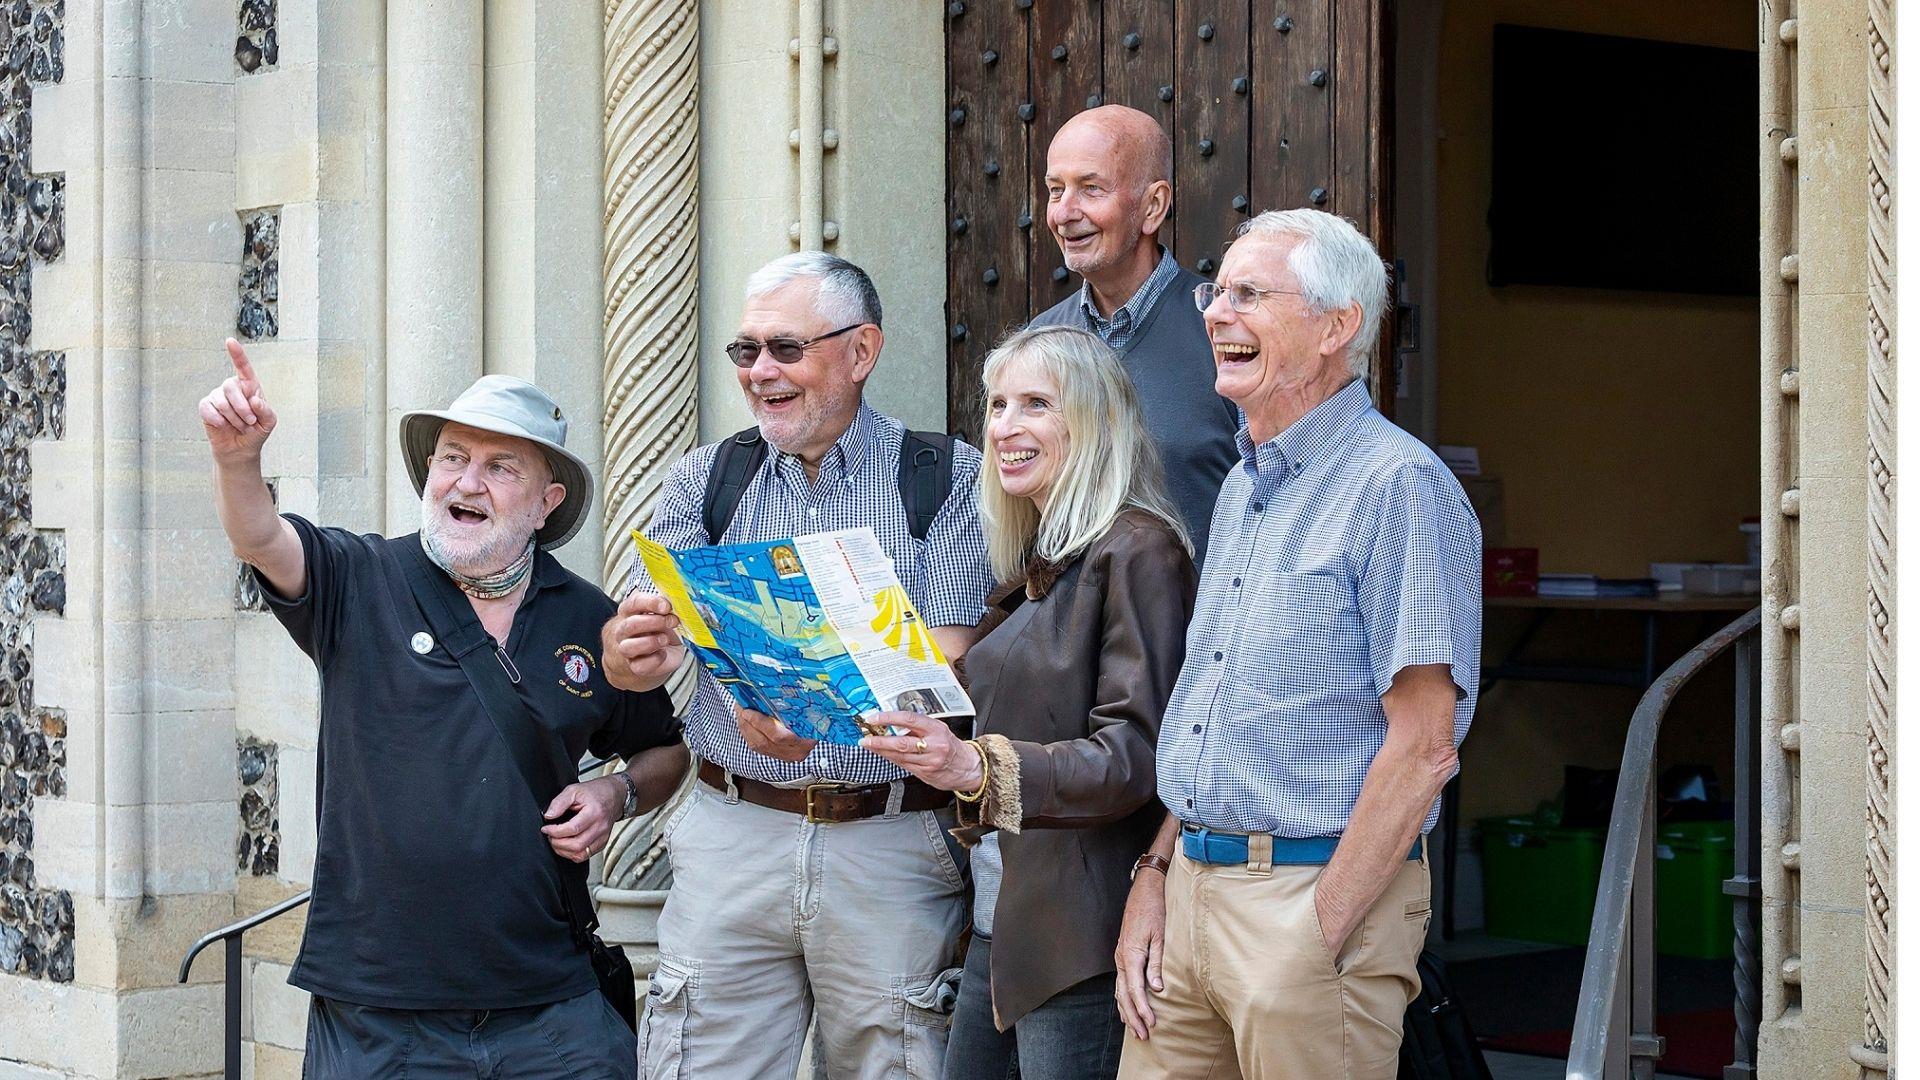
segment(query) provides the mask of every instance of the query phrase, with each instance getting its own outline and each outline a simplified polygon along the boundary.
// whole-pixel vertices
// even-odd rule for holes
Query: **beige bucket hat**
[[[565,497],[534,536],[540,548],[559,548],[578,532],[592,503],[593,481],[585,461],[564,447],[569,425],[560,408],[546,393],[530,382],[507,375],[489,375],[481,377],[444,410],[416,410],[403,413],[398,426],[402,452],[416,494],[423,492],[427,467],[441,429],[448,421],[533,442],[544,451],[555,480],[565,487]]]

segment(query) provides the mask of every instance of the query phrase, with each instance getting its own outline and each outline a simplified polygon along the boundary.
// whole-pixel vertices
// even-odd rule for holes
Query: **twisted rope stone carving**
[[[603,578],[617,595],[622,593],[633,550],[629,533],[645,524],[667,470],[694,445],[697,432],[698,252],[698,0],[608,0],[605,10],[604,338],[605,532]],[[603,878],[607,885],[628,890],[666,887],[663,826],[684,797],[683,793],[656,812],[621,824],[609,845]],[[685,678],[674,685],[676,702],[686,699]]]
[[[1890,1025],[1888,1012],[1891,992],[1894,827],[1892,822],[1895,673],[1895,522],[1894,425],[1895,373],[1893,108],[1893,14],[1889,0],[1869,0],[1868,7],[1868,356],[1867,462],[1868,466],[1868,710],[1866,966],[1864,1041],[1856,1055],[1866,1072],[1885,1074]]]

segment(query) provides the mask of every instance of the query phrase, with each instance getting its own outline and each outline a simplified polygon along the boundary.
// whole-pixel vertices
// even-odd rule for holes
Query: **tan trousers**
[[[1263,875],[1246,867],[1197,864],[1177,852],[1167,883],[1167,931],[1162,973],[1165,989],[1152,1000],[1157,1022],[1146,1042],[1127,1036],[1119,1076],[1125,1080],[1173,1077],[1266,1080],[1394,1080],[1404,1012],[1418,990],[1417,962],[1430,918],[1429,873],[1424,859],[1406,862],[1336,957],[1328,956],[1313,904],[1319,866],[1275,866]]]

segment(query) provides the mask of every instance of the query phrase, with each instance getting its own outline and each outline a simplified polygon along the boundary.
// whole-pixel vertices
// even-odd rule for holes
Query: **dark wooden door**
[[[1390,220],[1386,0],[957,0],[947,5],[949,420],[954,431],[977,435],[980,365],[995,342],[1077,288],[1045,226],[1044,157],[1059,125],[1084,108],[1104,103],[1128,104],[1158,118],[1174,142],[1175,207],[1162,238],[1184,265],[1211,276],[1234,229],[1251,214],[1270,209],[1312,205],[1353,218],[1387,253],[1386,222]],[[1390,403],[1393,391],[1376,378],[1376,397]]]

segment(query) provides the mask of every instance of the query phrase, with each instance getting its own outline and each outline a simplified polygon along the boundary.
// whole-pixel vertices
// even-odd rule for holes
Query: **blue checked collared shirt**
[[[1481,533],[1475,516],[1458,482],[1430,450],[1372,408],[1364,383],[1356,379],[1266,443],[1255,448],[1244,425],[1237,436],[1242,461],[1229,472],[1217,505],[1184,664],[1158,736],[1158,793],[1168,809],[1185,821],[1218,829],[1296,837],[1341,835],[1387,729],[1381,697],[1407,665],[1447,664],[1458,690],[1453,731],[1456,746],[1468,730],[1477,696],[1481,629]],[[1438,817],[1437,801],[1422,827],[1430,831]]]
[[[1145,316],[1179,272],[1179,264],[1165,248],[1161,248],[1160,260],[1148,278],[1128,301],[1114,312],[1110,319],[1101,316],[1088,285],[1083,282],[1079,295],[1079,305],[1088,329],[1116,351],[1123,350]]]
[[[772,449],[746,489],[721,543],[762,542],[811,533],[871,526],[894,563],[895,572],[928,627],[977,624],[992,580],[977,508],[976,488],[981,452],[964,442],[955,442],[951,493],[922,542],[913,539],[899,493],[899,456],[905,426],[862,405],[852,424],[828,452],[811,484],[798,457]],[[685,718],[685,739],[693,752],[735,774],[771,783],[789,783],[809,778],[857,784],[888,782],[905,776],[905,771],[866,750],[822,743],[803,761],[788,763],[751,751],[739,734],[732,699],[702,667],[697,692]],[[710,545],[702,519],[702,501],[718,443],[688,453],[666,477],[646,535],[672,550]],[[630,571],[630,586],[655,591],[637,557]]]

